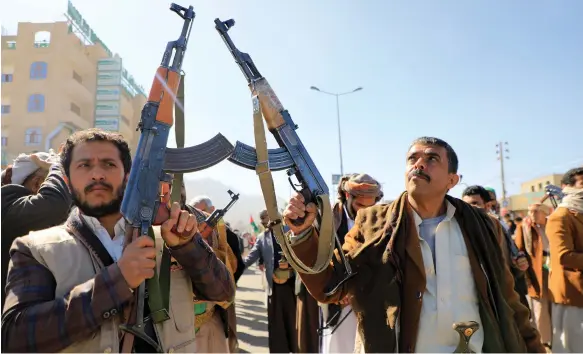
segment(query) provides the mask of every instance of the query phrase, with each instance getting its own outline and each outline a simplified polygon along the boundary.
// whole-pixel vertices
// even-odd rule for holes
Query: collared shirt
[[[353,227],[355,222],[354,221],[349,215],[348,211],[347,210],[346,205],[343,205],[344,210],[347,220],[347,228],[349,231]]]
[[[451,203],[447,202],[447,212],[434,229],[434,251],[421,235],[424,221],[414,210],[413,214],[419,238],[426,278],[426,288],[422,298],[422,303],[416,347],[417,352],[452,352],[457,346],[460,337],[452,328],[453,322],[466,321],[477,321],[481,326],[478,304],[477,292],[470,266],[467,250],[462,232],[454,216],[455,208]],[[481,352],[483,341],[483,331],[479,331],[471,338],[470,347],[474,352]]]
[[[87,224],[91,230],[98,238],[110,255],[115,263],[121,258],[124,244],[125,232],[125,220],[122,216],[115,225],[114,228],[114,237],[112,238],[107,231],[99,221],[99,219],[81,214],[81,216]]]

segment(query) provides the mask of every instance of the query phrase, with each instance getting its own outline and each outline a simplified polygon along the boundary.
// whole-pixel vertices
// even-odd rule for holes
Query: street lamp
[[[334,93],[321,90],[317,87],[311,85],[310,89],[322,93],[334,96],[336,97],[337,118],[338,128],[339,149],[340,163],[340,170],[341,176],[344,175],[343,170],[343,158],[342,153],[341,132],[340,120],[339,101],[339,96],[350,94],[363,90],[363,87],[357,87],[351,91],[340,93]]]

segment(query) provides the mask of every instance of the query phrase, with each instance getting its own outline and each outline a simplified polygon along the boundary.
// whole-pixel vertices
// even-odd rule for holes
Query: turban
[[[26,179],[30,175],[41,167],[36,164],[30,155],[22,153],[15,159],[12,168],[12,172],[11,183],[21,185]],[[40,152],[35,154],[37,155],[41,161],[48,161],[51,156],[50,153]]]
[[[354,174],[350,175],[347,175],[342,178],[339,184],[338,192],[340,197],[345,191],[352,196],[357,197],[374,197],[377,201],[383,198],[383,194],[380,183],[373,178],[367,174]]]

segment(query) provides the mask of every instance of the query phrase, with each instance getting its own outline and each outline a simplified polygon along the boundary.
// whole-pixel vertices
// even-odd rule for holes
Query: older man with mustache
[[[326,291],[338,283],[343,274],[331,265],[319,274],[299,274],[311,294],[320,302],[333,303],[348,296],[358,319],[357,327],[362,346],[356,350],[362,352],[454,352],[460,337],[451,327],[456,322],[476,321],[480,327],[473,335],[468,347],[475,352],[545,352],[538,333],[529,323],[529,310],[520,303],[509,268],[502,260],[492,221],[488,214],[446,194],[459,182],[457,154],[449,144],[439,138],[421,137],[412,142],[406,157],[406,192],[389,205],[379,205],[364,209],[357,214],[354,227],[346,234],[343,250],[357,275],[340,286],[334,294],[326,295]],[[316,206],[298,194],[292,197],[284,213],[285,220],[292,232],[290,236],[297,256],[306,264],[314,264],[317,255],[318,233],[312,225],[316,216]],[[302,217],[306,218],[299,226],[291,221]]]

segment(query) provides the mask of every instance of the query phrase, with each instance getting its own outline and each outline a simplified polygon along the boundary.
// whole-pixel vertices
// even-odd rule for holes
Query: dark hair
[[[574,186],[576,181],[575,182],[575,177],[583,175],[583,167],[576,167],[578,168],[569,169],[571,170],[567,171],[561,180],[562,184],[570,186]]]
[[[522,217],[518,216],[514,219],[516,222],[521,222],[523,220]]]
[[[12,165],[8,165],[5,170],[2,171],[1,178],[1,184],[2,186],[13,183],[11,181],[13,169]]]
[[[462,194],[462,197],[466,196],[470,196],[477,195],[481,197],[483,199],[484,203],[490,202],[491,200],[490,196],[487,190],[483,187],[478,185],[473,185],[475,186],[470,186],[465,189]]]
[[[457,173],[459,165],[457,154],[454,150],[448,143],[441,139],[433,137],[419,137],[413,141],[410,147],[410,149],[413,145],[418,144],[436,146],[442,147],[446,150],[446,154],[448,161],[448,173]]]
[[[70,177],[70,166],[72,159],[72,154],[74,147],[82,143],[99,141],[104,142],[109,142],[113,144],[118,148],[123,165],[126,175],[130,171],[132,162],[130,150],[127,142],[121,134],[102,130],[97,128],[88,129],[76,132],[68,138],[62,147],[61,156],[61,162],[66,176]]]

